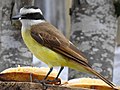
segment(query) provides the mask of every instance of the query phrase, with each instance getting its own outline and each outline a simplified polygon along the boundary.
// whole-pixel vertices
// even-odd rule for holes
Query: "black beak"
[[[15,15],[17,16],[12,16],[12,20],[19,20],[21,17],[21,15]]]

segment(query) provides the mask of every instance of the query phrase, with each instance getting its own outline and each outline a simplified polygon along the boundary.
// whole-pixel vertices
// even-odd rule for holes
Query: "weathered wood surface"
[[[0,82],[0,90],[43,90],[43,88],[42,84],[38,83],[26,82]],[[48,85],[48,86],[47,90],[87,90],[89,89],[77,88],[71,88],[62,86],[52,85]],[[46,89],[45,88],[45,90],[46,90]]]

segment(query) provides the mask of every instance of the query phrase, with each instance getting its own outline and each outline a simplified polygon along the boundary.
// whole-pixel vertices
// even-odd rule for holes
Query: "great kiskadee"
[[[20,9],[20,14],[16,16],[13,16],[13,19],[18,19],[20,20],[22,24],[22,28],[21,33],[22,31],[22,37],[25,43],[29,49],[37,58],[41,60],[45,63],[50,67],[50,71],[48,73],[45,78],[46,79],[51,72],[54,66],[60,66],[61,68],[56,78],[56,80],[63,69],[65,65],[66,66],[73,69],[78,70],[78,71],[87,73],[96,75],[98,77],[101,79],[113,88],[116,86],[110,82],[110,81],[105,78],[100,74],[91,68],[89,64],[88,65],[88,61],[84,55],[67,39],[65,37],[59,30],[52,25],[46,21],[41,11],[38,7],[31,6],[27,6]]]

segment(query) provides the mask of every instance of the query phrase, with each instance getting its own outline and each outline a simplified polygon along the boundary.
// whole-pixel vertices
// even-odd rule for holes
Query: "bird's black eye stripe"
[[[28,14],[23,14],[21,15],[21,19],[25,19],[36,20],[40,20],[38,19],[43,20],[44,20],[43,14],[42,16],[40,13],[26,13]]]

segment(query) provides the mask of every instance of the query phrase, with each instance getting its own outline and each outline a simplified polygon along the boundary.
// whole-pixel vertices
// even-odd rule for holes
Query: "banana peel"
[[[41,70],[38,68],[33,68],[33,70],[31,66],[30,68],[28,67],[17,67],[19,68],[14,68],[10,69],[12,68],[3,71],[3,72],[0,73],[0,81],[8,81],[23,82],[38,82],[43,80],[46,75],[46,74],[49,70],[50,69],[42,68]],[[52,82],[52,80],[54,80],[56,76],[55,72],[56,73],[55,71],[53,74],[52,72],[51,76],[50,74],[46,80],[51,80],[51,82],[47,81],[49,82],[45,82],[48,84],[55,84],[55,85],[59,83],[57,82]],[[61,80],[62,79],[58,78],[58,81],[61,82]],[[42,70],[44,71],[41,71]]]

